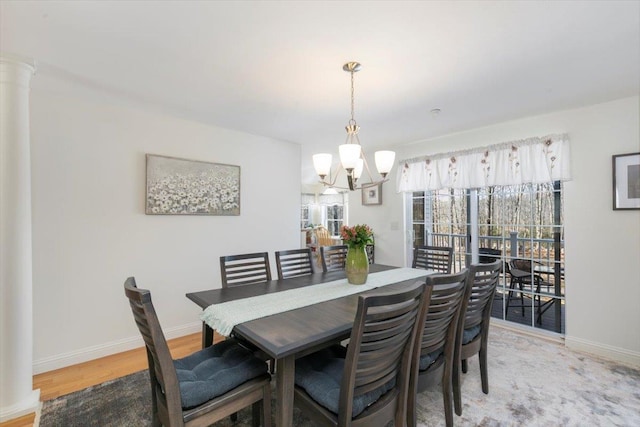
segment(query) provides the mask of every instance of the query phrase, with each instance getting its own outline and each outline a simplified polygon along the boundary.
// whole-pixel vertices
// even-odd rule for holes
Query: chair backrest
[[[345,360],[345,366],[340,391],[338,425],[350,425],[354,398],[381,388],[386,391],[374,405],[383,413],[390,414],[382,408],[395,407],[397,411],[401,411],[403,420],[406,413],[405,402],[411,366],[412,351],[418,331],[417,321],[427,302],[430,294],[424,283],[418,282],[398,292],[381,291],[374,294],[358,296],[358,305]],[[366,425],[386,425],[389,421],[373,419],[377,422],[368,421]]]
[[[290,277],[294,277],[308,275],[314,273],[312,260],[311,249],[307,248],[301,249],[279,251],[275,252],[278,277],[282,279]]]
[[[413,263],[411,267],[437,271],[446,274],[450,274],[453,258],[453,247],[425,246],[419,246],[414,249]]]
[[[436,359],[434,369],[446,362],[452,363],[456,340],[456,335],[460,310],[463,302],[468,296],[470,289],[466,280],[469,270],[465,269],[458,273],[450,274],[436,274],[428,276],[426,280],[427,289],[432,288],[431,297],[423,318],[421,336],[420,345],[415,347],[416,367],[420,356],[425,356],[442,351],[445,357]]]
[[[144,341],[148,360],[152,395],[153,413],[156,413],[158,404],[164,407],[162,412],[166,412],[171,425],[181,425],[183,421],[182,406],[178,379],[173,360],[154,308],[149,290],[137,289],[135,278],[129,276],[124,283],[125,294],[129,300],[135,321]]]
[[[532,262],[531,260],[523,259],[512,259],[509,264],[511,269],[515,269],[527,272],[531,272],[532,270]]]
[[[271,280],[271,274],[269,260],[267,251],[266,252],[256,253],[226,256],[220,257],[220,268],[223,288],[237,286],[266,282]]]
[[[318,246],[330,246],[334,243],[329,232],[328,229],[323,226],[319,226],[314,229],[314,231],[316,235],[316,242]]]
[[[458,336],[460,340],[462,336],[462,331],[480,325],[488,325],[490,318],[493,299],[496,289],[497,284],[502,268],[502,261],[499,260],[489,264],[475,264],[470,266],[467,279],[468,283],[467,286],[471,288],[468,298],[463,303],[459,320]],[[482,328],[483,333],[488,328]]]
[[[480,247],[482,248],[478,248],[479,258],[479,263],[483,264],[487,263],[492,263],[497,260],[500,260],[502,256],[502,251],[498,249],[488,248]]]
[[[320,247],[321,258],[322,262],[322,267],[324,272],[335,270],[343,270],[345,267],[346,257],[348,249],[348,245],[335,245],[333,246],[324,246]]]

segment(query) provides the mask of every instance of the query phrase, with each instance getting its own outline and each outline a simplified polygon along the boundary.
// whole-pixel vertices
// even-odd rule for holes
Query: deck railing
[[[533,316],[531,326],[540,327],[558,332],[563,332],[563,312],[565,289],[564,276],[564,240],[559,240],[557,246],[554,239],[542,238],[518,237],[518,232],[512,232],[508,237],[496,236],[478,236],[478,248],[500,249],[504,262],[516,258],[523,258],[531,260],[551,268],[556,272],[561,272],[548,277],[553,281],[554,285],[549,292],[538,294],[529,293],[530,296],[539,295],[544,299],[555,301],[554,310],[549,310],[553,315],[553,321],[544,321],[542,325],[538,325],[533,322]],[[427,237],[427,244],[437,246],[450,246],[454,248],[452,271],[460,271],[471,263],[471,252],[466,234],[456,234],[430,233]],[[498,292],[506,297],[510,283],[508,274],[503,274],[498,287]],[[515,322],[523,322],[525,318],[519,319],[515,317]],[[556,258],[556,247],[560,247],[559,254]],[[507,318],[507,313],[503,312],[502,318]],[[514,320],[511,316],[508,320]]]

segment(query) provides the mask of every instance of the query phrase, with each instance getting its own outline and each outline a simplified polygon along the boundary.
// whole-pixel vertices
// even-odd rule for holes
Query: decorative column
[[[39,406],[40,390],[33,390],[32,381],[33,369],[32,243],[30,149],[29,122],[29,99],[30,81],[35,69],[33,61],[1,53],[0,58],[0,422],[34,412]]]

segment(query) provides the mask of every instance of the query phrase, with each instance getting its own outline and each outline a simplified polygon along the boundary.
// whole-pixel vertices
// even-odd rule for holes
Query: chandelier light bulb
[[[364,166],[364,162],[362,158],[358,158],[360,159],[357,159],[356,166],[354,169],[353,176],[355,180],[359,179],[362,174]]]
[[[358,144],[343,144],[339,146],[340,161],[341,159],[342,167],[346,170],[351,170],[356,168],[358,160],[361,156],[361,146]]]
[[[384,150],[375,152],[375,159],[376,167],[379,173],[384,177],[390,172],[393,166],[395,159],[395,152],[391,151]]]
[[[313,163],[317,174],[322,178],[329,175],[332,161],[332,155],[327,153],[322,153],[313,155]]]

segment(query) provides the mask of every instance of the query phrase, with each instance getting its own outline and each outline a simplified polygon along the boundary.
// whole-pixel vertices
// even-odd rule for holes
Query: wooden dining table
[[[276,361],[276,425],[280,427],[293,426],[293,412],[295,364],[296,359],[349,337],[357,309],[358,293],[283,312],[238,324],[233,329],[233,335],[252,344]],[[185,294],[188,298],[203,309],[212,305],[266,294],[315,285],[345,278],[345,271],[332,271],[328,272],[243,286],[207,290]],[[397,282],[384,286],[385,291],[397,290],[422,279],[416,278]],[[213,341],[213,331],[203,322],[203,346],[211,345]],[[370,273],[392,269],[397,267],[373,264],[370,268]],[[425,269],[424,277],[431,273]],[[375,291],[363,289],[363,293]]]

